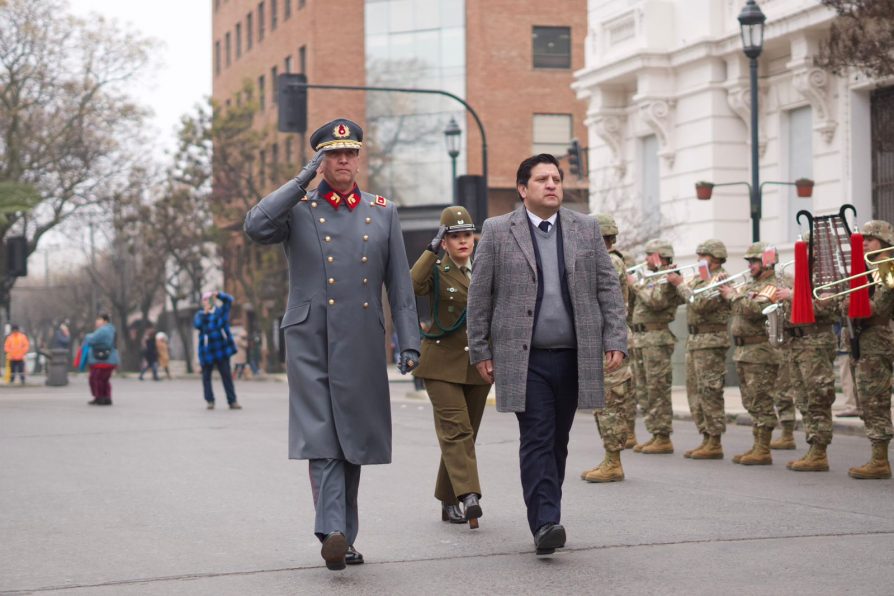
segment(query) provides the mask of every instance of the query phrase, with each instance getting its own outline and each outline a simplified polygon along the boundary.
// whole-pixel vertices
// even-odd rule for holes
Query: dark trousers
[[[561,499],[569,437],[578,401],[577,351],[573,349],[553,350],[532,349],[530,354],[526,390],[525,411],[516,413],[520,431],[520,463],[521,479],[529,526],[533,534],[546,523],[559,523],[561,518]]]
[[[158,361],[151,362],[146,361],[145,365],[141,368],[139,375],[139,379],[142,380],[144,375],[148,370],[152,370],[153,379],[157,381],[159,380],[158,371]]]
[[[92,396],[96,399],[111,399],[111,388],[110,379],[114,369],[113,367],[97,366],[89,366],[89,384]]]
[[[10,360],[10,366],[11,372],[10,383],[14,382],[17,374],[19,374],[21,379],[21,383],[24,384],[25,382],[25,360]]]
[[[220,374],[224,387],[228,403],[232,404],[237,401],[231,373],[229,359],[222,359],[209,364],[202,364],[202,375],[204,394],[204,399],[211,404],[215,400],[211,383],[213,369],[217,368]]]
[[[315,511],[315,535],[322,541],[329,533],[337,531],[344,533],[349,545],[353,545],[359,530],[358,499],[361,466],[344,460],[332,459],[311,459],[309,463],[309,472]]]

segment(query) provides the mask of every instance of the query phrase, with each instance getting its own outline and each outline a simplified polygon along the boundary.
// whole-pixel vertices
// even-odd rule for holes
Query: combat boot
[[[590,474],[597,471],[605,465],[608,459],[608,451],[606,451],[606,454],[603,460],[596,467],[582,471],[580,475],[581,480],[586,480],[586,477]]]
[[[620,451],[606,451],[605,459],[599,467],[586,475],[585,480],[592,483],[615,482],[624,480],[624,473],[621,461]]]
[[[717,436],[707,435],[708,439],[705,445],[693,451],[690,455],[691,459],[697,459],[701,460],[706,459],[723,459],[724,455],[721,443],[721,438],[718,434]]]
[[[810,448],[806,454],[800,459],[789,462],[786,467],[791,470],[796,471],[829,471],[829,466],[826,451],[827,446],[819,444],[811,444]]]
[[[751,453],[742,456],[739,463],[743,465],[770,465],[773,463],[770,449],[770,445],[772,434],[772,429],[760,427],[758,430],[757,440]]]
[[[700,445],[692,449],[688,450],[684,453],[684,458],[691,458],[692,454],[696,451],[701,449],[707,445],[709,439],[709,435],[707,433],[703,433],[703,439]]]
[[[792,450],[796,449],[796,445],[793,433],[794,427],[794,421],[785,421],[781,423],[782,427],[782,435],[777,439],[770,442],[769,449],[780,450]]]
[[[624,449],[631,449],[635,447],[637,443],[637,440],[635,432],[635,420],[633,420],[628,422],[628,429],[627,440],[625,444]]]
[[[751,448],[747,451],[741,454],[736,455],[732,458],[732,462],[736,464],[741,463],[741,459],[746,456],[751,454],[754,450],[757,444],[758,440],[758,428],[754,426],[752,428],[753,440],[753,444]]]
[[[656,440],[656,436],[654,434],[649,440],[644,443],[638,443],[633,447],[633,451],[639,453],[647,446],[651,445]]]
[[[656,434],[652,442],[642,448],[641,453],[646,454],[672,454],[674,449],[668,434]]]
[[[849,474],[852,478],[859,479],[886,479],[891,478],[891,470],[888,458],[888,440],[872,440],[872,456],[870,461],[862,466],[850,468]]]

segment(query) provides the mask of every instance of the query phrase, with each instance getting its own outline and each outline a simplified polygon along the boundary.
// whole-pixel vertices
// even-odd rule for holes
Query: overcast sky
[[[191,110],[194,105],[211,95],[211,16],[211,0],[69,0],[72,12],[82,17],[94,12],[129,25],[146,36],[155,38],[161,42],[156,60],[158,65],[152,77],[133,89],[134,95],[155,111],[154,122],[164,149],[173,149],[175,145],[175,131],[181,115]]]

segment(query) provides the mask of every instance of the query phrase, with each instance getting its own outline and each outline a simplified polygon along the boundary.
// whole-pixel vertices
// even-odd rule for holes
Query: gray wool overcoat
[[[526,208],[522,206],[511,213],[486,220],[475,252],[474,273],[468,296],[467,325],[471,363],[493,359],[498,412],[521,412],[525,410],[529,350],[534,328],[534,316],[537,293],[537,268]],[[627,351],[627,333],[625,309],[617,274],[611,262],[595,218],[562,208],[559,212],[568,289],[571,297],[577,342],[578,370],[578,409],[591,409],[604,407],[603,364],[604,351]]]
[[[281,326],[284,331],[290,396],[289,457],[293,459],[343,459],[355,464],[378,464],[391,462],[391,418],[389,388],[386,370],[385,333],[381,288],[386,287],[400,351],[420,348],[418,320],[412,283],[397,211],[393,203],[375,195],[361,192],[362,200],[352,213],[344,204],[336,210],[313,190],[299,200],[300,189],[293,179],[260,201],[246,216],[244,230],[253,241],[263,244],[282,243],[289,266],[289,298]]]

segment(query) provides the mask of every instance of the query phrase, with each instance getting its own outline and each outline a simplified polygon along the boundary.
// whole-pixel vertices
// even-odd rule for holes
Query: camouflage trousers
[[[793,381],[793,370],[794,366],[790,344],[782,347],[783,360],[779,367],[776,384],[772,394],[773,404],[776,410],[778,422],[795,422],[796,404],[799,400],[803,401],[803,387]]]
[[[687,387],[687,396],[691,414],[700,434],[720,435],[726,431],[726,422],[723,393],[725,374],[727,347],[692,350],[686,351]]]
[[[674,350],[674,345],[665,345],[637,348],[642,354],[642,369],[635,377],[638,401],[641,395],[640,388],[644,389],[646,395],[645,416],[645,425],[648,432],[652,434],[672,434],[672,417],[673,413],[671,398],[672,372],[671,357]]]
[[[632,378],[606,389],[604,409],[593,411],[599,433],[606,451],[618,451],[623,450],[627,440],[629,420],[635,420],[636,412],[635,396],[632,390]]]
[[[863,412],[863,418],[867,437],[871,440],[891,440],[894,435],[894,428],[892,428],[891,405],[892,370],[892,354],[864,354],[855,363],[855,378],[858,400]]]
[[[808,444],[829,445],[832,441],[832,414],[831,407],[835,400],[834,349],[819,347],[806,347],[794,346],[790,351],[790,357],[787,358],[792,388],[798,388],[794,392],[798,409],[802,415]]]
[[[754,426],[772,429],[777,426],[777,418],[773,402],[773,388],[777,377],[779,365],[775,364],[742,362],[736,362],[736,368],[740,381],[740,387],[743,405],[751,416]]]
[[[631,367],[633,374],[633,379],[634,407],[639,406],[640,411],[644,413],[647,411],[648,403],[648,395],[646,387],[642,348],[632,348],[630,352],[631,360]]]

